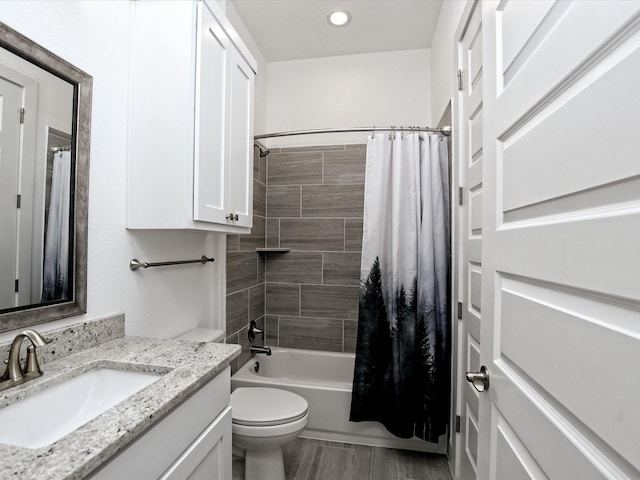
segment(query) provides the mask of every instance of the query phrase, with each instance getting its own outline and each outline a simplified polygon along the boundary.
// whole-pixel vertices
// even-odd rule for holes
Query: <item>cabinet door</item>
[[[229,55],[233,47],[222,27],[206,6],[200,1],[199,8],[198,43],[196,65],[194,184],[194,220],[226,224],[229,223],[225,217],[229,215],[227,204],[228,193],[226,189],[228,172],[228,164],[225,160],[228,151],[226,121],[230,107],[225,92],[229,89],[227,84],[229,77],[228,67],[230,63]]]
[[[229,143],[229,161],[228,181],[229,209],[234,215],[233,225],[245,227],[252,227],[252,213],[253,203],[252,199],[253,185],[253,113],[252,109],[253,101],[252,97],[254,78],[254,73],[238,52],[235,49],[231,51],[229,96],[230,108],[228,145]]]
[[[162,480],[230,480],[232,474],[231,435],[232,424],[231,407],[227,407],[201,434],[160,478]]]

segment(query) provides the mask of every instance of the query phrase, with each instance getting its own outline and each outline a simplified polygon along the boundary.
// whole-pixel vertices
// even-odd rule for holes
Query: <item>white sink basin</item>
[[[39,448],[49,445],[73,431],[158,379],[160,375],[105,368],[96,368],[45,389],[16,403],[0,409],[0,443],[29,448]]]

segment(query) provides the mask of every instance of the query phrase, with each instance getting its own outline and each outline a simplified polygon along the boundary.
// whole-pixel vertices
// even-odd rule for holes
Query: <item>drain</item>
[[[254,364],[253,368],[256,373],[258,373],[260,369],[260,364],[257,360]]]

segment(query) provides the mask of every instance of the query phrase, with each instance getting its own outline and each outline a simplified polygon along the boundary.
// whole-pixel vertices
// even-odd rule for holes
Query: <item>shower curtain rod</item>
[[[380,131],[391,132],[395,131],[400,132],[406,131],[413,132],[426,132],[439,133],[447,136],[451,134],[451,126],[445,126],[441,128],[423,127],[398,127],[393,126],[389,127],[360,127],[341,129],[327,129],[305,130],[270,133],[253,136],[255,140],[277,137],[302,135],[332,133],[363,132],[371,132],[371,133]]]

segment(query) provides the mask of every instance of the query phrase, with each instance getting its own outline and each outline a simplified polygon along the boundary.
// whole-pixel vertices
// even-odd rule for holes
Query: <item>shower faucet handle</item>
[[[262,336],[263,340],[264,338],[264,333],[262,329],[257,328],[256,322],[252,320],[249,327],[248,332],[248,338],[251,343],[255,340],[257,334],[263,335]]]

